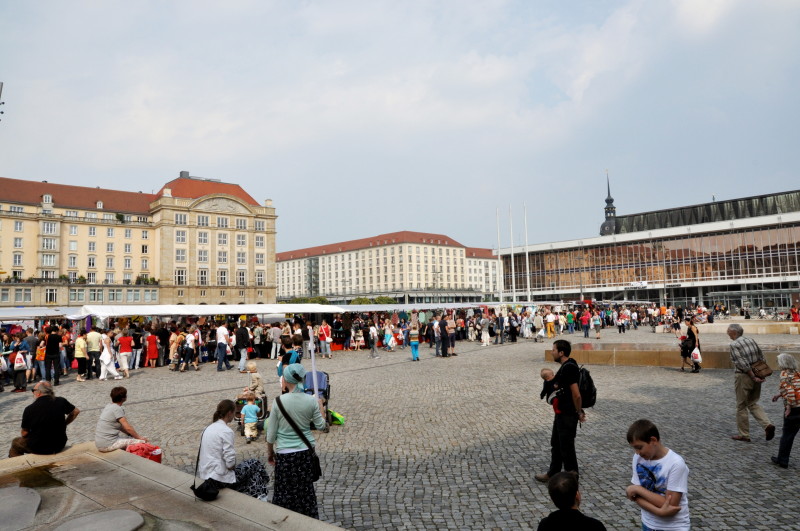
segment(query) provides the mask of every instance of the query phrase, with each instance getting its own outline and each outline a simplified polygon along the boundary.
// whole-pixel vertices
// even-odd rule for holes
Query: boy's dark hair
[[[126,400],[127,396],[127,388],[120,386],[113,388],[110,393],[111,398],[113,403],[120,403],[125,400]]]
[[[571,345],[569,341],[561,339],[554,341],[553,344],[557,351],[561,352],[564,356],[569,357],[571,353]]]
[[[560,472],[551,477],[548,483],[548,491],[551,498],[558,509],[565,510],[571,509],[575,503],[575,501],[578,491],[578,476],[573,472]]]
[[[302,348],[303,342],[302,336],[300,336],[296,334],[294,334],[292,338],[292,346],[301,346]]]
[[[281,343],[284,349],[291,349],[292,345],[292,338],[288,336],[281,338]]]
[[[634,422],[629,428],[627,434],[627,440],[630,445],[635,441],[650,442],[651,438],[654,437],[660,441],[660,435],[656,426],[652,421],[645,419],[641,419]]]

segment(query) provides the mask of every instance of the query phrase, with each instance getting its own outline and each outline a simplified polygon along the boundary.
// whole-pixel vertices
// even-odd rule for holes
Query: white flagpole
[[[496,279],[499,296],[499,301],[502,305],[503,299],[503,280],[501,252],[499,218],[499,208],[496,208],[496,224],[497,234],[498,256],[498,266],[497,270]]]
[[[511,205],[509,205],[509,212],[510,234],[511,243],[510,252],[511,265],[512,295],[511,299],[514,303],[516,300],[515,270],[514,259],[513,229],[513,218],[512,214]]]
[[[527,212],[527,208],[524,202],[524,213],[525,235],[525,258],[526,278],[527,298],[527,302],[531,302],[530,268],[529,263],[528,233]]]

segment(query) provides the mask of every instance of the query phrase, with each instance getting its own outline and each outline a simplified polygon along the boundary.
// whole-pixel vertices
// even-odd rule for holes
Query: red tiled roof
[[[465,247],[446,235],[405,231],[400,231],[366,238],[295,250],[276,254],[276,262],[322,255],[393,244],[404,243],[438,245],[453,247]]]
[[[151,194],[113,190],[107,189],[58,184],[48,182],[23,180],[0,177],[0,201],[36,205],[41,205],[43,195],[50,194],[55,207],[91,210],[96,210],[97,201],[103,201],[103,210],[116,213],[149,213],[149,204],[157,199],[156,195]]]
[[[261,206],[258,202],[243,189],[240,185],[193,178],[180,177],[165,184],[156,195],[162,196],[164,189],[169,188],[173,197],[194,199],[213,194],[227,194],[238,198],[253,206]]]
[[[466,248],[465,251],[466,258],[482,258],[495,259],[498,257],[493,254],[493,249],[477,248]]]

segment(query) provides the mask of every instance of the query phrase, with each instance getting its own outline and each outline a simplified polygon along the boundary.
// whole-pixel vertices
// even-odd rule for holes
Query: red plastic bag
[[[146,458],[158,463],[161,463],[162,459],[162,450],[157,446],[146,443],[138,443],[127,446],[127,452]]]
[[[71,366],[72,369],[78,369],[78,361],[77,359],[73,359]]]

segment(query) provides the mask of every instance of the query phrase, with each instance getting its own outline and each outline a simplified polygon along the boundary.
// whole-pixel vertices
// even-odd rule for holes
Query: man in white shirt
[[[217,361],[217,371],[223,371],[223,361],[226,366],[227,370],[231,370],[232,366],[229,362],[227,358],[228,347],[231,341],[229,332],[224,321],[219,324],[216,330],[217,347],[216,351]]]
[[[378,333],[377,328],[374,322],[371,321],[369,331],[370,356],[370,358],[375,359],[379,359],[375,348],[378,340]]]

